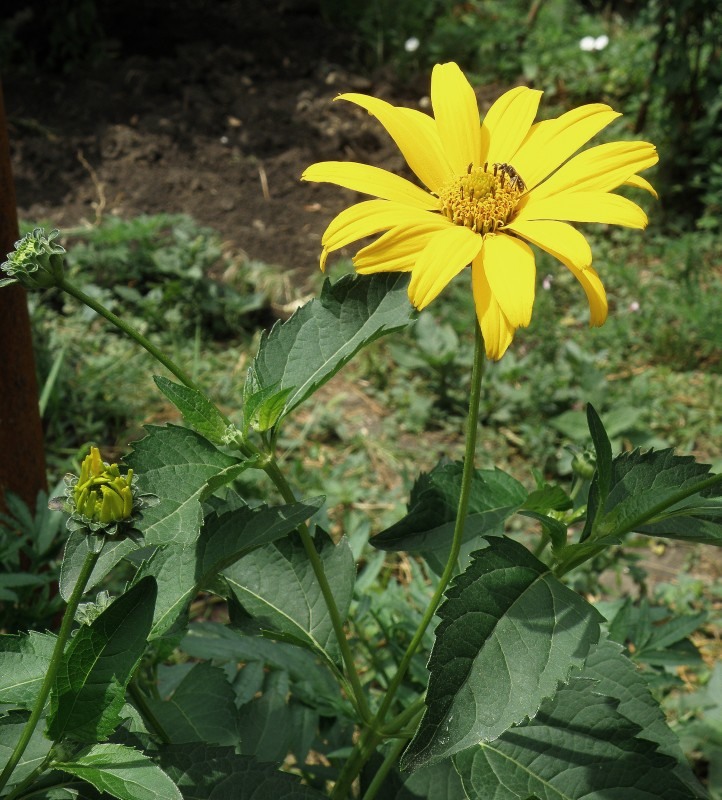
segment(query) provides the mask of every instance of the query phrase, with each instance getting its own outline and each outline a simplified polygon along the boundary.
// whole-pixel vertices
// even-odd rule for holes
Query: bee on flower
[[[590,244],[570,222],[595,222],[641,229],[648,223],[644,211],[632,201],[613,192],[623,184],[645,189],[656,196],[651,184],[638,174],[658,161],[655,146],[642,140],[601,144],[574,155],[587,142],[620,115],[605,104],[584,105],[552,119],[534,123],[542,92],[521,86],[506,92],[492,105],[481,124],[475,92],[455,62],[435,66],[431,82],[432,116],[361,94],[343,94],[336,98],[357,104],[375,117],[392,137],[423,187],[378,167],[352,162],[320,162],[304,170],[303,180],[331,183],[376,197],[353,205],[334,217],[322,237],[321,266],[324,270],[328,254],[364,237],[383,234],[353,256],[354,269],[361,274],[394,271],[410,272],[409,299],[420,311],[470,264],[473,299],[488,358],[500,359],[513,340],[516,330],[530,323],[535,294],[536,270],[532,244],[552,254],[574,274],[587,295],[591,325],[603,325],[608,311],[604,286],[593,267]]]

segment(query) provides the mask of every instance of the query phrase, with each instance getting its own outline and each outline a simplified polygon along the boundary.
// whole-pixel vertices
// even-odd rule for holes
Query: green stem
[[[100,549],[96,552],[89,552],[86,557],[65,611],[58,636],[44,680],[29,719],[26,724],[11,756],[0,776],[0,791],[6,785],[12,773],[19,762],[27,746],[40,719],[54,682],[57,671],[61,662],[65,647],[70,635],[76,611],[96,562],[100,554]]]
[[[362,734],[332,791],[331,800],[345,800],[356,777],[388,730],[388,726],[382,733],[380,728],[428,627],[436,612],[455,569],[463,538],[465,522],[467,515],[474,468],[481,389],[485,355],[483,338],[478,323],[475,327],[475,347],[471,381],[469,409],[466,424],[466,444],[459,502],[451,549],[443,572],[432,598],[391,682],[383,700],[369,727]],[[396,719],[405,716],[403,711]]]
[[[76,286],[65,277],[56,286],[83,303],[117,327],[139,344],[174,375],[186,386],[202,393],[202,390],[189,375],[170,359],[140,332]]]
[[[171,739],[149,705],[145,696],[136,682],[134,677],[130,682],[128,687],[130,695],[148,726],[154,730],[156,734],[164,744],[171,744]]]
[[[344,628],[344,623],[337,606],[320,557],[318,553],[307,525],[303,522],[297,529],[306,553],[323,596],[339,646],[357,708],[363,720],[370,720],[371,714]],[[274,483],[287,503],[296,503],[295,494],[281,472],[275,460],[271,459],[264,469]]]
[[[397,762],[410,737],[405,736],[397,739],[391,746],[381,765],[377,771],[368,787],[363,795],[362,800],[374,800],[390,770]],[[411,717],[415,723],[412,727],[414,729],[421,716],[421,711],[417,709]]]

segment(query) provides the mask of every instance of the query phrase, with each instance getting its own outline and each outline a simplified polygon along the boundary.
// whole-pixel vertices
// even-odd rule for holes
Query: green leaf
[[[55,762],[51,766],[69,774],[76,776],[89,783],[101,792],[105,792],[120,800],[183,800],[181,793],[168,775],[147,756],[138,750],[118,744],[96,744],[82,750],[71,761]]]
[[[285,536],[317,511],[324,501],[320,498],[301,503],[271,507],[263,505],[253,508],[245,505],[223,514],[210,513],[194,546],[179,547],[174,544],[159,549],[140,567],[136,580],[152,574],[158,582],[158,595],[150,638],[167,634],[174,626],[198,591],[213,580],[221,571],[255,548]]]
[[[612,479],[612,452],[611,443],[601,420],[591,403],[587,407],[587,420],[596,455],[596,469],[592,479],[588,497],[587,520],[579,541],[584,541],[591,535],[593,528],[599,517],[600,512],[607,500]]]
[[[71,533],[66,543],[61,568],[59,584],[60,593],[64,601],[68,601],[76,584],[86,558],[91,551],[89,537],[83,529]],[[139,547],[130,537],[116,540],[106,540],[101,553],[96,563],[86,586],[86,592],[95,586],[127,555]]]
[[[22,755],[9,780],[9,786],[21,783],[29,774],[41,764],[49,752],[52,742],[43,735],[41,727],[37,726],[34,730],[28,745]],[[13,711],[0,717],[0,765],[4,766],[9,760],[30,716],[29,712],[21,711]]]
[[[244,416],[244,434],[247,434],[250,426],[261,432],[271,429],[276,423],[283,412],[288,399],[294,391],[294,387],[289,387],[278,391],[276,386],[265,387],[257,391],[251,391],[252,381],[247,381],[244,390],[243,412]]]
[[[175,407],[181,412],[186,423],[200,434],[216,444],[223,443],[228,424],[214,404],[202,392],[174,382],[162,376],[153,376],[153,379],[160,390]]]
[[[654,698],[644,678],[632,661],[623,654],[623,647],[609,640],[604,640],[591,650],[584,667],[583,676],[595,680],[595,693],[618,700],[617,712],[641,728],[638,736],[657,744],[659,751],[673,758],[677,762],[673,769],[676,776],[693,791],[692,796],[703,796],[703,792],[686,759],[676,735],[669,727],[658,703]]]
[[[325,796],[311,788],[300,784],[296,777],[280,771],[271,765],[258,763],[253,757],[237,754],[229,747],[215,747],[200,744],[164,747],[161,753],[161,764],[181,790],[184,800],[274,800],[321,800]]]
[[[235,695],[222,670],[207,663],[199,663],[194,665],[167,700],[147,699],[149,706],[174,744],[194,742],[205,742],[209,744],[234,745],[238,742],[238,728],[236,716]]]
[[[143,491],[157,495],[160,500],[158,505],[144,510],[142,519],[138,527],[143,531],[146,544],[161,545],[172,542],[182,545],[190,545],[196,541],[202,521],[201,501],[214,490],[229,482],[247,468],[248,464],[221,452],[206,439],[187,428],[169,426],[147,426],[148,436],[133,444],[133,452],[125,459],[137,475]]]
[[[555,694],[560,683],[569,680],[571,669],[582,665],[591,645],[598,641],[601,615],[583,599],[552,576],[548,568],[515,541],[504,537],[491,537],[487,548],[473,554],[470,566],[451,583],[438,613],[440,621],[428,666],[430,673],[425,712],[418,730],[403,757],[401,767],[411,769],[439,761],[477,743],[495,739],[513,725],[535,715],[543,700]]]
[[[264,627],[291,635],[313,649],[330,655],[333,660],[340,656],[330,616],[311,565],[299,536],[294,535],[252,551],[223,573],[226,580],[244,609]],[[342,619],[346,618],[353,594],[355,575],[355,567],[352,552],[345,537],[336,545],[324,531],[318,530],[314,540],[314,545],[322,563]]]
[[[240,752],[245,755],[252,755],[259,761],[281,763],[289,752],[293,733],[293,718],[288,702],[291,687],[288,673],[282,670],[272,670],[265,679],[262,695],[239,709],[239,727],[242,732],[242,739],[240,743]]]
[[[48,735],[55,740],[67,736],[83,742],[95,742],[107,738],[121,721],[119,713],[125,701],[125,689],[144,652],[152,620],[156,593],[156,581],[147,577],[116,600],[89,626],[82,626],[71,640],[58,670],[50,698],[50,713]]]
[[[581,676],[560,689],[552,700],[546,701],[534,719],[508,731],[493,742],[483,742],[453,757],[468,797],[528,800],[531,796],[543,800],[608,800],[613,797],[628,800],[688,800],[705,797],[693,791],[676,776],[676,760],[659,751],[655,743],[641,736],[642,730],[619,711],[619,700],[599,694],[597,682]]]
[[[412,488],[407,515],[395,524],[373,537],[369,542],[378,549],[419,553],[435,552],[442,562],[450,550],[459,500],[463,467],[461,462],[440,463],[428,473],[422,473]],[[464,536],[465,543],[491,533],[501,533],[505,522],[527,499],[528,493],[522,484],[503,471],[495,470],[475,470],[472,479],[468,516],[465,523]]]
[[[285,416],[340,370],[360,349],[386,334],[403,329],[410,321],[412,310],[406,291],[408,276],[396,272],[370,276],[345,276],[334,284],[326,280],[320,297],[306,304],[284,323],[277,323],[270,332],[262,336],[258,353],[251,365],[248,378],[253,393],[273,386],[275,391],[293,389],[286,399],[281,417]]]
[[[31,631],[29,634],[0,636],[0,703],[19,709],[32,709],[49,666],[56,640],[55,636]]]
[[[590,506],[598,504],[599,508],[594,525],[594,539],[607,537],[613,540],[633,531],[650,535],[722,546],[722,475],[711,474],[709,465],[697,463],[692,456],[677,456],[670,448],[658,451],[651,450],[643,453],[637,450],[619,455],[613,460],[609,494],[604,504],[597,491],[593,500],[594,483],[590,489]]]

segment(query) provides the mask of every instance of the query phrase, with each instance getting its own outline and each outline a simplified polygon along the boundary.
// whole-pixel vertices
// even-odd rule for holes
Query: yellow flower
[[[321,269],[325,268],[327,254],[362,238],[384,232],[376,241],[360,250],[353,259],[356,271],[363,274],[391,271],[410,271],[409,298],[418,310],[425,308],[458,273],[471,263],[472,295],[489,358],[500,359],[518,329],[530,323],[535,291],[535,259],[527,241],[552,254],[572,272],[584,289],[589,303],[591,325],[602,325],[608,313],[605,290],[592,264],[591,250],[584,236],[567,222],[593,222],[645,228],[647,215],[634,202],[611,192],[624,184],[655,191],[638,173],[658,162],[655,146],[640,140],[602,144],[570,157],[591,138],[620,115],[604,104],[587,104],[551,120],[533,123],[542,92],[519,86],[507,92],[492,105],[481,125],[475,93],[456,63],[435,66],[430,84],[434,117],[412,109],[393,106],[375,97],[347,93],[338,97],[363,107],[384,126],[427,191],[403,178],[376,167],[358,163],[324,162],[311,165],[301,177],[307,181],[329,182],[379,198],[354,204],[334,218],[322,237]]]

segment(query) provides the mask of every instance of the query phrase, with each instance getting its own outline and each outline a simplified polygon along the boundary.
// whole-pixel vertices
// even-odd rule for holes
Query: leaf
[[[288,399],[294,391],[294,387],[290,387],[277,391],[275,385],[263,388],[257,391],[251,391],[253,381],[247,381],[244,387],[243,411],[244,415],[244,432],[246,436],[250,427],[261,432],[271,429],[276,423],[283,412]]]
[[[168,746],[161,751],[161,764],[181,790],[184,800],[299,800],[321,800],[326,796],[309,787],[302,785],[296,777],[280,771],[271,765],[258,763],[253,757],[236,754],[231,747],[215,747],[199,744],[198,745]]]
[[[226,580],[244,609],[264,627],[291,635],[311,647],[336,659],[340,656],[330,616],[318,583],[299,536],[294,535],[260,548],[245,556],[224,572]],[[354,591],[355,569],[353,556],[345,537],[336,545],[324,531],[318,530],[313,542],[325,571],[342,620],[346,618]]]
[[[202,392],[171,381],[164,377],[155,375],[153,379],[159,389],[176,408],[181,412],[186,423],[200,434],[216,444],[223,444],[225,434],[229,425],[217,408]]]
[[[652,450],[643,453],[636,450],[619,455],[613,460],[609,493],[605,504],[593,482],[590,490],[589,507],[599,507],[599,512],[589,516],[585,531],[593,525],[595,541],[604,537],[613,540],[633,531],[650,535],[722,546],[722,475],[711,474],[709,465],[697,463],[692,456],[678,456],[670,449],[656,451]]]
[[[234,691],[222,670],[207,663],[196,663],[167,700],[147,699],[147,703],[169,736],[172,743],[205,742],[209,744],[234,745],[238,742],[238,731]]]
[[[157,585],[153,578],[147,578],[137,584],[116,600],[89,626],[82,626],[71,640],[58,670],[50,698],[50,715],[47,734],[54,740],[67,736],[83,742],[95,742],[107,738],[121,721],[119,713],[125,701],[125,689],[144,652],[152,620]]]
[[[54,762],[51,766],[78,777],[92,785],[101,792],[105,792],[121,800],[183,800],[181,793],[168,775],[147,756],[140,751],[118,744],[96,744],[81,751],[70,761]]]
[[[27,634],[19,635],[0,635],[0,703],[18,709],[32,709],[49,666],[56,640],[55,636],[31,631]]]
[[[437,552],[444,562],[443,554],[450,550],[459,500],[463,467],[461,462],[439,463],[428,473],[422,473],[412,488],[407,515],[395,524],[373,537],[369,543],[381,550],[402,550],[416,553]],[[503,523],[527,500],[528,492],[520,483],[502,470],[475,470],[472,480],[468,514],[465,524],[464,541],[469,541],[490,533],[502,532]]]
[[[240,709],[239,714],[239,728],[243,732],[239,750],[242,754],[254,756],[258,761],[280,763],[284,760],[290,748],[293,731],[293,720],[288,701],[290,690],[289,674],[282,670],[273,670],[266,677],[262,694]]]
[[[601,695],[595,681],[581,676],[560,689],[553,699],[546,701],[534,719],[508,731],[494,742],[482,742],[453,757],[469,798],[497,798],[505,800],[528,800],[531,796],[543,800],[608,800],[613,797],[628,800],[688,800],[705,797],[694,792],[675,775],[676,760],[659,751],[655,743],[640,736],[640,728],[618,710],[620,703],[616,699]]]
[[[262,335],[258,353],[251,365],[248,378],[253,392],[273,387],[275,391],[294,389],[285,400],[283,411],[279,418],[285,416],[340,370],[360,349],[386,334],[403,329],[410,321],[412,310],[406,291],[408,275],[387,273],[370,276],[345,276],[335,283],[325,282],[320,297],[306,304],[284,323],[276,323],[270,332]]]
[[[302,522],[314,514],[324,501],[320,498],[301,503],[271,507],[263,505],[253,508],[244,505],[224,514],[210,513],[194,546],[180,547],[174,544],[158,549],[139,569],[136,581],[150,574],[156,578],[158,585],[158,595],[151,634],[152,639],[169,632],[201,588],[211,581],[224,569],[255,548],[285,536]]]
[[[582,665],[591,645],[598,641],[601,616],[593,607],[551,575],[548,568],[516,542],[505,537],[491,537],[487,548],[473,554],[470,566],[452,582],[437,615],[441,618],[428,666],[430,673],[425,712],[416,734],[402,758],[402,768],[414,769],[428,763],[435,763],[477,743],[495,739],[514,724],[535,715],[542,701],[555,693],[560,683],[568,681],[572,667]]]
[[[138,526],[143,532],[146,544],[161,545],[172,542],[183,545],[192,544],[197,539],[202,521],[201,501],[214,490],[231,481],[249,465],[221,452],[206,439],[190,429],[169,425],[165,426],[147,426],[148,436],[133,444],[133,452],[125,459],[138,477],[142,490],[157,495],[160,500],[159,505],[143,510],[143,517]]]
[[[41,727],[37,726],[33,732],[29,742],[11,776],[8,785],[12,786],[20,783],[41,764],[49,752],[52,742],[43,735]],[[12,711],[0,717],[0,765],[4,766],[8,763],[16,745],[24,729],[30,714],[24,711]]]
[[[638,736],[657,744],[659,751],[673,758],[676,762],[673,773],[698,796],[703,796],[703,792],[686,759],[676,735],[668,726],[663,712],[651,692],[644,678],[632,661],[623,654],[623,647],[606,639],[591,650],[584,667],[583,675],[596,681],[594,692],[618,700],[617,712],[641,728]]]
[[[68,602],[79,576],[87,556],[91,552],[89,537],[83,529],[71,533],[66,543],[61,568],[59,586],[61,597]],[[86,586],[86,592],[95,586],[127,555],[139,547],[130,537],[116,540],[106,540]]]

